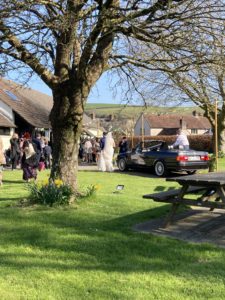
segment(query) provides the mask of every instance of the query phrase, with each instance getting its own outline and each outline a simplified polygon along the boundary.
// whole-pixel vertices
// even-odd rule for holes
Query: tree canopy
[[[130,90],[133,90],[141,94],[135,79],[138,69],[150,69],[155,70],[159,68],[156,64],[159,60],[168,64],[176,62],[179,70],[184,68],[192,62],[192,56],[186,46],[196,37],[199,30],[208,30],[207,24],[219,19],[224,10],[224,1],[216,0],[128,0],[124,1],[114,0],[5,0],[0,3],[0,71],[4,75],[11,71],[25,71],[28,78],[35,72],[52,90],[54,103],[50,117],[54,140],[52,177],[58,176],[75,187],[76,183],[77,157],[79,138],[82,127],[82,120],[84,105],[92,88],[103,73],[110,70],[118,70]],[[155,53],[161,53],[170,52],[170,56],[157,57]]]
[[[186,49],[189,42],[193,43],[193,37],[202,27],[206,33],[210,23],[221,15],[223,8],[223,1],[164,0],[152,1],[135,0],[129,1],[107,0],[92,1],[82,0],[78,1],[70,0],[41,0],[37,1],[31,0],[5,0],[0,6],[0,38],[1,68],[3,73],[16,68],[28,66],[31,71],[36,72],[51,89],[59,82],[77,76],[87,78],[98,67],[100,74],[108,69],[133,65],[137,67],[143,67],[154,61],[154,57],[144,56],[141,50],[147,45],[149,53],[153,49],[160,51],[167,49],[172,50],[177,61],[178,55],[187,57]],[[132,56],[133,51],[142,55]]]

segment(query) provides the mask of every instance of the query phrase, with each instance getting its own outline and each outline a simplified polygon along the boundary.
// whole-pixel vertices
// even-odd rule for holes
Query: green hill
[[[92,103],[90,104],[86,104],[85,108],[85,112],[88,114],[95,112],[96,117],[103,117],[112,114],[118,117],[119,118],[130,118],[128,119],[134,118],[136,119],[142,112],[147,113],[176,113],[189,114],[196,110],[199,112],[202,112],[200,108],[196,107],[158,107],[148,106],[150,107],[138,106],[125,105],[117,104],[98,104]]]

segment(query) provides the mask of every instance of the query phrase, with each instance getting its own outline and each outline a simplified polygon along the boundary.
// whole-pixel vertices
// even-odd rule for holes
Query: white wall
[[[14,123],[14,115],[12,109],[6,104],[0,100],[0,113],[7,118],[12,122]],[[10,130],[10,134],[8,135],[1,135],[1,136],[3,143],[4,150],[8,149],[10,145],[10,139],[12,135],[14,132],[14,128],[11,128]]]
[[[157,136],[162,130],[162,128],[152,128],[151,131],[151,136]]]
[[[142,117],[140,116],[135,125],[134,130],[134,136],[141,136],[142,134]],[[150,127],[147,121],[144,118],[144,136],[148,136],[151,135],[150,128]]]
[[[14,132],[14,128],[11,128],[10,131],[10,135],[1,135],[1,136],[3,143],[3,149],[6,150],[10,147],[10,140]]]
[[[7,117],[5,118],[7,118],[14,123],[14,115],[12,110],[11,107],[10,107],[6,104],[0,100],[0,113],[5,116]]]

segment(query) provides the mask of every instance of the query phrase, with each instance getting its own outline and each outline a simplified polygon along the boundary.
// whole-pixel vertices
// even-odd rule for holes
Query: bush
[[[95,192],[100,189],[100,186],[98,185],[90,185],[86,187],[82,189],[82,190],[79,195],[79,198],[87,198],[91,196],[93,196],[97,193]]]
[[[40,183],[32,183],[28,184],[28,188],[30,192],[30,197],[29,197],[32,203],[53,206],[54,204],[59,205],[68,205],[72,201],[74,196],[75,196],[71,186],[67,185],[62,182],[62,180],[57,179],[53,181],[52,182],[47,180]]]
[[[190,144],[190,148],[195,150],[202,151],[213,152],[213,145],[212,136],[210,135],[188,135],[188,139]],[[176,136],[174,135],[167,135],[169,136],[163,135],[159,135],[157,136],[146,136],[145,135],[144,140],[160,140],[164,141],[168,144],[171,144],[175,142],[176,138]],[[134,148],[140,141],[141,143],[141,136],[136,136],[133,138],[133,142]],[[129,147],[131,148],[131,138],[128,139],[129,143]]]
[[[219,151],[218,154],[218,158],[224,158],[225,157],[225,153],[223,151]]]

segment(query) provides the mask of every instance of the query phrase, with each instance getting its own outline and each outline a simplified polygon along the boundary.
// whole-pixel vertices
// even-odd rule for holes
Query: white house
[[[142,135],[142,131],[144,136],[170,135],[174,135],[179,128],[185,130],[188,135],[192,134],[197,134],[201,135],[211,131],[211,125],[207,118],[193,111],[192,115],[184,114],[186,115],[178,114],[141,114],[138,119],[135,125],[134,130],[134,136],[138,136]]]

